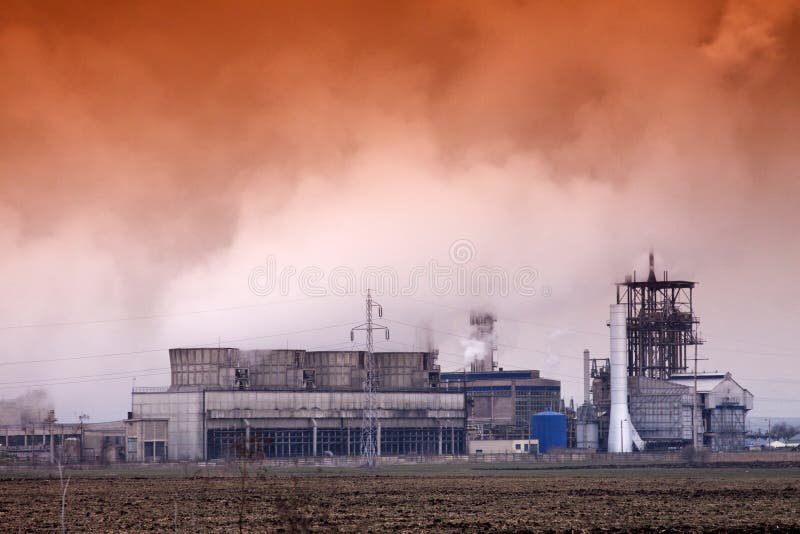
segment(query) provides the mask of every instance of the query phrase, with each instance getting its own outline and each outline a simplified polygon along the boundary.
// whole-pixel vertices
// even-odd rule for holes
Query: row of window
[[[247,456],[266,457],[303,457],[313,455],[313,429],[250,429],[249,441],[245,430],[241,429],[208,430],[207,442],[209,459],[232,458]],[[463,429],[452,428],[402,428],[381,429],[380,449],[381,455],[438,455],[440,445],[443,454],[464,454],[466,450],[465,433]],[[359,455],[361,450],[361,433],[359,429],[318,429],[317,434],[317,455],[352,456]]]

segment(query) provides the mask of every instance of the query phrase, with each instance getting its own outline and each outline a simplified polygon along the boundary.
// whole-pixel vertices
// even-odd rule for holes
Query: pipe
[[[317,422],[315,418],[310,418],[313,426],[312,437],[312,456],[317,457]]]
[[[440,457],[443,453],[443,425],[439,417],[434,419],[438,427],[438,454]]]
[[[610,399],[611,403],[610,410],[608,438],[608,451],[613,453],[632,452],[632,442],[630,418],[628,407],[627,390],[628,381],[626,364],[627,354],[626,321],[626,310],[624,304],[615,304],[610,306]]]
[[[242,420],[246,426],[245,431],[245,450],[248,456],[249,456],[250,450],[250,423],[248,419],[247,418],[243,418]]]
[[[583,353],[584,361],[584,398],[583,400],[585,405],[590,404],[590,351],[586,348]]]

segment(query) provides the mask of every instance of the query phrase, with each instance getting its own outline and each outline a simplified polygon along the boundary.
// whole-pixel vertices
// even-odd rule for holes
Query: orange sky
[[[480,261],[506,266],[535,265],[555,291],[552,300],[489,302],[500,311],[571,328],[602,331],[613,282],[641,264],[650,245],[675,274],[699,280],[705,335],[723,347],[772,343],[791,354],[797,348],[793,325],[800,316],[795,270],[800,256],[796,202],[800,189],[800,8],[798,1],[658,2],[129,2],[6,2],[0,9],[0,242],[8,253],[0,268],[6,287],[0,318],[5,325],[89,318],[122,317],[176,309],[205,309],[247,301],[246,273],[273,252],[285,263],[332,265],[390,264],[402,270],[443,253],[454,239],[469,238],[477,244]],[[109,331],[49,332],[44,346],[41,332],[4,331],[0,362],[40,351],[67,355],[115,346],[172,345],[211,329],[225,339],[228,319],[197,317],[182,330],[167,321]],[[602,354],[607,343],[558,333],[509,329],[506,335],[532,346],[576,353],[586,345]],[[748,377],[783,376],[778,358],[769,374],[748,355],[719,351],[714,365]],[[571,376],[580,374],[578,363],[508,354],[506,360]],[[401,309],[406,320],[461,320],[442,311]],[[295,309],[282,318],[290,330],[326,313]],[[476,297],[449,302],[458,308],[487,303]],[[11,381],[30,371],[20,366],[8,369]],[[146,366],[161,366],[164,355],[155,353]],[[118,368],[137,369],[135,362],[117,361]],[[54,376],[69,376],[69,368],[53,368]],[[758,395],[764,383],[747,384]]]

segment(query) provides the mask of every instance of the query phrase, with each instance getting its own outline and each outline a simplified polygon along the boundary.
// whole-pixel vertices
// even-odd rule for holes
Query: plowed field
[[[70,532],[102,532],[177,531],[185,532],[238,531],[258,532],[279,530],[408,531],[562,530],[572,529],[743,530],[800,530],[800,480],[797,469],[769,471],[765,476],[743,469],[669,471],[655,469],[630,473],[596,470],[540,473],[483,471],[477,472],[413,473],[378,471],[374,473],[303,473],[292,476],[279,472],[250,473],[247,478],[234,476],[107,476],[87,478],[73,475],[67,490],[66,525]],[[60,529],[60,482],[47,478],[7,478],[0,481],[0,530],[7,532],[54,531]]]

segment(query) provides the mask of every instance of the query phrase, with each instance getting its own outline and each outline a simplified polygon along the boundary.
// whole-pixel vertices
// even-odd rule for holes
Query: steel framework
[[[699,320],[694,314],[692,298],[695,282],[669,280],[665,270],[662,280],[658,280],[654,271],[653,253],[651,251],[649,276],[646,281],[637,281],[635,276],[626,278],[626,282],[617,284],[617,303],[627,305],[627,327],[628,375],[660,379],[668,379],[672,374],[686,372],[691,357],[689,347],[702,344],[699,334]]]
[[[363,384],[363,390],[366,396],[366,406],[363,412],[361,435],[361,455],[366,466],[371,467],[375,466],[377,452],[377,445],[376,441],[378,432],[376,399],[375,394],[379,385],[379,379],[374,354],[374,347],[373,334],[375,330],[384,330],[387,341],[389,337],[389,331],[387,327],[373,323],[373,308],[378,309],[378,316],[382,317],[382,307],[372,299],[370,291],[368,289],[366,303],[366,322],[352,329],[350,335],[353,342],[355,330],[362,330],[366,332],[366,349],[364,361],[365,371],[365,378]]]

